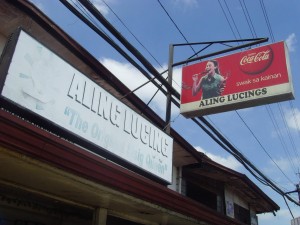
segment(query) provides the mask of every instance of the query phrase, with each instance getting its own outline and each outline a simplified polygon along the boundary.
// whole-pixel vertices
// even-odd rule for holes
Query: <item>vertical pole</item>
[[[167,94],[166,111],[166,133],[169,134],[170,134],[170,130],[171,124],[170,126],[171,112],[171,98],[172,96],[170,91],[169,90]],[[169,54],[168,71],[168,83],[169,83],[171,87],[172,85],[173,67],[173,63],[174,47],[171,43],[169,46]]]
[[[103,208],[96,208],[94,212],[94,218],[93,225],[106,225],[107,215],[107,209]]]
[[[164,214],[163,213],[162,218],[160,225],[167,225],[168,223],[168,215]]]

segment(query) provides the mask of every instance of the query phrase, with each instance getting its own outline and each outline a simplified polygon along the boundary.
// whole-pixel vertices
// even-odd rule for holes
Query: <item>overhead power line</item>
[[[296,158],[297,163],[299,160],[299,156],[292,137],[291,134],[289,127],[287,125],[286,119],[283,114],[281,107],[280,108],[280,113],[281,117],[284,122],[285,128],[287,130],[288,136],[296,157],[294,159],[291,155],[287,147],[280,130],[278,125],[274,127],[279,135],[280,140],[283,146],[286,153],[289,164],[292,168],[293,172],[294,171],[298,170],[297,169],[294,162]],[[275,42],[275,40],[270,22],[265,5],[263,1],[264,0],[260,0],[260,3],[263,13],[267,26],[272,42]],[[249,28],[253,36],[256,35],[255,29],[254,27],[245,2],[243,1],[243,5],[241,1],[240,2],[245,16],[248,23]],[[291,181],[279,166],[272,158],[271,156],[265,149],[261,144],[259,140],[256,141],[259,143],[263,150],[273,162],[276,166],[284,175],[287,179],[291,182]],[[253,134],[254,138],[256,138],[257,139],[252,131],[244,121],[245,124],[248,128]],[[275,117],[273,116],[274,119],[272,120],[273,124],[277,124]],[[294,113],[293,115],[296,122],[296,117]],[[222,9],[226,17],[226,14],[223,8]],[[228,7],[227,8],[230,15],[230,11]],[[225,0],[224,1],[227,7],[226,1]],[[271,108],[268,109],[272,112]],[[220,6],[222,7],[222,6],[219,1]],[[233,17],[231,17],[233,21],[234,23]],[[237,30],[239,29],[235,26]],[[270,114],[268,110],[269,116]]]
[[[201,117],[191,119],[197,124],[214,140],[223,148],[230,153],[248,169],[250,173],[263,183],[269,186],[274,190],[291,201],[298,205],[300,204],[287,195],[260,171],[244,156],[226,139],[205,119],[202,117]],[[177,100],[173,98],[171,99],[174,104],[178,107],[180,106],[178,101],[180,96],[178,92],[171,87],[160,75],[150,63],[121,35],[101,14],[89,1],[85,0],[80,0],[78,1],[88,9],[92,14],[98,20],[135,56],[153,75],[157,77],[157,78]],[[73,6],[66,4],[66,0],[59,0],[64,3],[68,8]],[[154,79],[152,83],[157,83]],[[80,16],[77,12],[76,16]],[[110,43],[114,46],[116,44]],[[161,89],[163,92],[164,90],[162,87]],[[149,73],[144,74],[145,76]],[[132,60],[132,58],[129,59]],[[163,93],[166,94],[166,92]]]
[[[153,68],[156,72],[158,75],[151,77],[151,75],[143,68],[130,56],[118,45],[105,33],[97,26],[89,20],[84,16],[79,13],[67,0],[60,0],[66,7],[86,24],[96,33],[101,37],[108,43],[116,50],[126,59],[134,66],[146,77],[150,80],[151,80],[154,85],[159,88],[165,95],[167,90],[160,88],[160,84],[159,84],[153,80],[158,78],[160,74]],[[174,89],[170,91],[175,91]],[[177,92],[178,96],[180,95]],[[165,79],[161,77],[163,80]]]
[[[255,29],[254,27],[250,16],[246,5],[244,1],[239,0],[241,6],[249,28],[252,35],[254,38],[256,35]],[[252,134],[263,150],[271,160],[285,177],[291,182],[291,181],[279,166],[273,159],[271,156],[262,145],[261,143],[254,134],[254,133],[242,118],[240,117],[242,120],[244,124],[249,130]],[[269,32],[273,40],[274,40],[274,38],[272,30],[265,6],[263,2],[264,1],[260,1],[262,10],[263,10],[264,17],[266,21]],[[281,135],[280,140],[287,154],[290,165],[293,168],[294,172],[296,168],[295,166],[292,158]],[[237,26],[230,10],[227,4],[224,0],[224,3],[238,34],[240,34]],[[232,28],[226,13],[220,1],[221,0],[218,0],[220,6],[225,16],[233,34],[235,35],[235,33]],[[289,130],[288,131],[289,137],[292,144],[293,144],[293,148],[296,155],[296,158],[298,158],[297,151],[296,151],[294,142],[290,134]],[[277,131],[277,133],[280,133],[279,128],[278,126],[274,126]],[[276,122],[275,118],[274,117],[274,122],[272,119],[273,125],[275,120],[275,124]],[[284,120],[286,129],[288,129],[286,125],[286,120],[285,122]],[[282,118],[285,120],[284,116]]]
[[[244,13],[249,27],[253,37],[256,38],[257,38],[257,36],[253,23],[251,18],[246,4],[244,0],[241,1],[241,0],[240,1],[241,5],[243,9],[243,11]]]
[[[163,67],[159,62],[153,55],[137,37],[129,28],[117,14],[107,3],[106,1],[102,0],[102,1],[116,17],[121,23],[135,39],[146,51],[154,60],[162,69]]]
[[[173,24],[184,39],[186,42],[186,43],[190,43],[189,42],[178,26],[171,16],[170,15],[166,9],[162,4],[160,1],[161,0],[157,0],[159,4],[162,8],[168,17],[172,22]],[[193,51],[196,55],[197,54],[193,47],[191,45],[190,47]]]
[[[296,129],[299,137],[300,139],[300,129],[299,122],[296,115],[296,111],[294,106],[292,102],[293,101],[289,101],[290,107],[292,109],[292,113],[295,120]]]
[[[283,111],[282,107],[279,103],[277,104],[279,108],[280,114],[283,120],[284,126],[287,132],[289,140],[290,140],[291,145],[296,157],[294,158],[299,160],[297,160],[299,163],[297,164],[300,165],[300,162],[299,161],[300,160],[299,155],[297,151],[297,147],[296,146],[293,138],[291,134],[290,128],[289,128],[287,123],[286,118]],[[294,171],[296,175],[297,171],[295,164],[293,160],[291,160],[292,165],[294,166]]]
[[[221,0],[218,0],[218,2],[226,19],[227,22],[233,34],[235,39],[237,39],[236,35],[232,27],[230,22],[224,9],[220,1]]]
[[[250,132],[251,134],[259,144],[260,146],[267,155],[280,171],[287,179],[292,185],[293,183],[290,179],[283,171],[279,166],[273,159],[269,153],[267,151],[260,141],[249,126],[248,125],[242,117],[238,112],[239,111],[235,111],[238,116]]]
[[[275,42],[275,40],[271,26],[267,12],[265,5],[263,1],[264,0],[260,0],[260,3],[262,10],[267,26],[269,32],[271,37],[272,42]]]
[[[129,28],[116,12],[113,10],[105,0],[101,0],[116,17],[120,22],[134,38],[146,51],[153,59],[162,69],[164,68],[161,64],[157,59],[150,51],[137,37]],[[174,79],[173,81],[179,88],[180,86]],[[160,73],[161,75],[168,71],[162,71],[164,72]],[[152,98],[157,94],[157,91]],[[135,89],[137,90],[140,88]],[[147,81],[146,83],[148,83]],[[144,86],[143,84],[142,86]]]
[[[267,105],[266,108],[267,111],[270,119],[271,119],[272,123],[277,134],[278,138],[280,141],[282,148],[284,151],[286,155],[288,162],[289,160],[289,165],[291,166],[292,170],[295,170],[295,168],[293,163],[293,159],[290,153],[289,152],[287,145],[283,137],[283,135],[280,128],[274,115],[274,113],[269,105]]]
[[[239,29],[238,29],[234,19],[230,10],[227,4],[226,0],[224,0],[224,3],[230,16],[236,30],[240,39],[242,39],[241,35],[240,34]]]
[[[295,157],[299,163],[299,155],[292,136],[291,133],[289,126],[288,126],[281,106],[279,102],[278,105],[277,103],[279,109],[280,115],[283,121],[285,129],[286,129],[292,148],[295,154]],[[266,7],[263,0],[260,0],[260,3],[263,14],[267,25],[268,31],[270,35],[272,42],[275,42],[275,39],[272,28],[267,11]],[[290,160],[290,162],[294,169],[296,175],[296,173],[297,169],[293,160]],[[297,123],[297,119],[294,113],[293,112],[293,117],[296,123]],[[293,111],[293,108],[291,108],[291,111]],[[299,170],[299,167],[298,168]]]
[[[141,62],[144,67],[161,82],[168,91],[178,99],[180,98],[180,95],[161,75],[152,65],[135,47],[130,44],[126,38],[121,35],[106,19],[96,8],[90,1],[86,0],[77,0],[89,11],[90,11],[93,16],[106,27],[106,29],[118,39],[118,41],[124,45],[137,60]],[[62,2],[66,2],[66,0],[61,0]]]

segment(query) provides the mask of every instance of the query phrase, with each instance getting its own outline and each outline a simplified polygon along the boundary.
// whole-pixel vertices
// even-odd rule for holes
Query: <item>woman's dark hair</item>
[[[212,62],[216,68],[215,69],[215,73],[220,74],[219,65],[218,61],[216,60],[210,60],[207,62]]]

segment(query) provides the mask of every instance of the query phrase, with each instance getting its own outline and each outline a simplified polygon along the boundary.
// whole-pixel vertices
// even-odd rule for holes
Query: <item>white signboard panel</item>
[[[172,156],[173,142],[172,138],[135,112],[130,108],[118,100],[80,72],[23,31],[21,31],[8,71],[2,92],[2,96],[63,128],[104,149],[110,153],[170,183],[172,175]]]

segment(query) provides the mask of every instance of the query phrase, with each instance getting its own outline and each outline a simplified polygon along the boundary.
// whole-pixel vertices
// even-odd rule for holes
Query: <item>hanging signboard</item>
[[[207,61],[183,67],[182,72],[182,82],[181,103],[180,112],[186,117],[200,116],[249,107],[292,99],[294,98],[288,55],[287,49],[284,42],[280,42],[260,47]]]
[[[108,157],[112,155],[120,161],[125,161],[129,164],[161,179],[168,183],[172,182],[172,159],[173,141],[171,137],[124,104],[76,69],[25,32],[20,30],[16,39],[16,44],[8,57],[10,60],[0,76],[4,80],[0,87],[2,101],[19,106],[16,110],[24,110],[46,121],[50,121],[57,127],[99,148],[98,153],[105,152]]]

